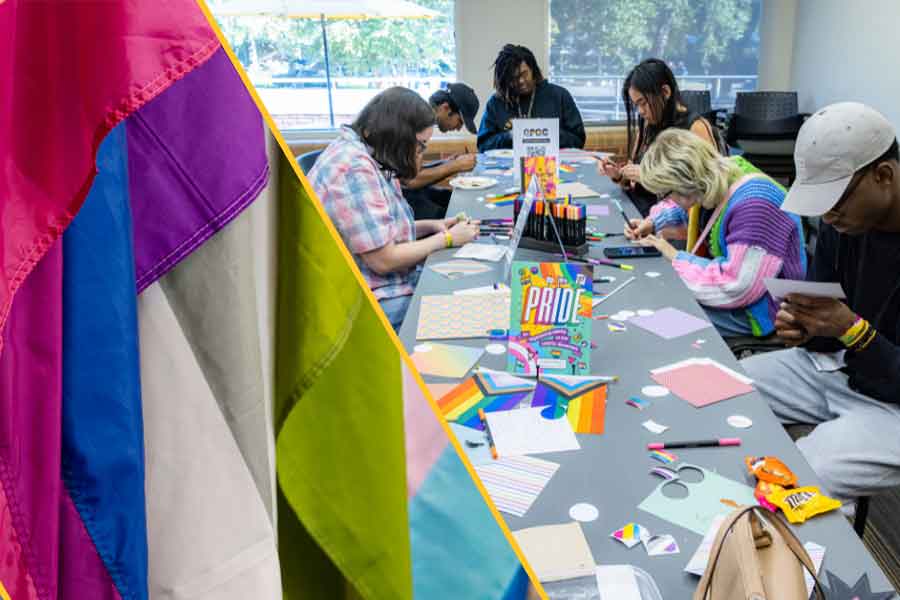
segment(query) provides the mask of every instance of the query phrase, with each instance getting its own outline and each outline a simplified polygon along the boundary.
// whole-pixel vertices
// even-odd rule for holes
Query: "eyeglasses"
[[[416,151],[418,155],[419,154],[424,154],[427,148],[427,143],[422,141],[418,139],[416,139],[417,147]]]

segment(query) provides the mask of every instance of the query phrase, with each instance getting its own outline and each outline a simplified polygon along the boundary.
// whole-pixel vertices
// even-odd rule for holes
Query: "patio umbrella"
[[[331,20],[398,19],[431,19],[443,16],[440,12],[426,8],[405,0],[214,0],[209,3],[212,13],[218,17],[229,16],[261,16],[316,20],[320,21],[322,33],[329,107],[330,124],[334,128],[334,117],[331,87],[330,66],[326,21]]]

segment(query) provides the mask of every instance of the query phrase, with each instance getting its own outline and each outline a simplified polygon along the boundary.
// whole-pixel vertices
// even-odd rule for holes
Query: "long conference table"
[[[756,392],[697,409],[675,396],[652,399],[652,406],[641,412],[624,402],[633,395],[641,396],[642,387],[654,384],[649,370],[692,357],[709,357],[730,368],[741,371],[739,364],[715,329],[711,328],[668,341],[632,325],[625,332],[611,333],[605,320],[593,320],[592,374],[618,376],[620,380],[609,385],[603,435],[577,435],[581,450],[538,455],[561,466],[522,518],[500,512],[511,530],[572,522],[568,510],[577,503],[590,503],[599,509],[598,519],[580,523],[597,565],[633,564],[650,574],[666,599],[690,599],[700,578],[683,571],[703,537],[636,508],[662,481],[649,470],[660,464],[648,459],[647,443],[661,441],[741,437],[742,447],[675,450],[681,462],[693,463],[751,487],[756,483],[746,474],[745,455],[777,456],[796,473],[800,485],[822,485],[761,396]],[[705,313],[663,257],[621,261],[634,266],[634,272],[606,266],[594,266],[594,277],[615,276],[613,283],[595,283],[595,294],[608,292],[632,275],[637,279],[594,309],[595,314],[613,314],[621,310],[675,308],[705,319]],[[802,542],[810,541],[826,548],[821,573],[824,582],[827,569],[851,585],[866,572],[875,592],[894,589],[839,510],[833,511],[793,527]],[[504,263],[489,263],[493,270],[452,280],[426,267],[452,259],[455,248],[433,253],[427,261],[400,332],[401,340],[411,355],[414,350],[421,297],[500,282]],[[512,206],[489,209],[483,198],[513,186],[511,175],[494,175],[499,184],[485,191],[454,190],[447,215],[464,211],[471,219],[512,216]],[[654,534],[673,534],[680,548],[680,554],[650,557],[639,547],[628,549],[609,535],[630,521],[640,524]],[[595,164],[580,163],[573,174],[561,174],[563,181],[580,181],[609,198],[594,197],[577,200],[589,204],[610,204],[610,198],[618,198],[631,217],[639,214],[619,187],[597,173]],[[622,217],[613,205],[608,215],[588,223],[600,231],[610,233],[623,231]],[[559,256],[520,248],[514,260],[558,262]],[[505,371],[507,356],[485,353],[478,364],[486,368]],[[751,428],[738,430],[727,425],[726,418],[739,413],[752,419]],[[453,344],[484,348],[490,341],[486,338],[439,340]],[[670,427],[663,435],[654,435],[640,425],[649,418]],[[603,245],[624,245],[621,235],[592,246],[591,255],[600,258]],[[425,376],[426,383],[456,383],[463,381]],[[478,170],[485,170],[485,156],[480,156]],[[496,159],[489,159],[492,173],[497,171]],[[694,344],[698,338],[706,340],[699,350]],[[646,277],[647,272],[660,273],[656,278]]]

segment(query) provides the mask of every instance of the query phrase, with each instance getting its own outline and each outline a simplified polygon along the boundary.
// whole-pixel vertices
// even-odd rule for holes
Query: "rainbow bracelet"
[[[859,341],[866,332],[868,328],[868,322],[857,315],[855,322],[838,338],[842,344],[849,348]]]

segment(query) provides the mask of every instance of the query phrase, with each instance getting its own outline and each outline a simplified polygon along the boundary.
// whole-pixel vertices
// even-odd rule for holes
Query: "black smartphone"
[[[603,252],[606,257],[611,259],[622,258],[632,258],[655,257],[661,256],[661,252],[655,248],[646,246],[622,246],[620,247],[608,247],[603,249]]]

